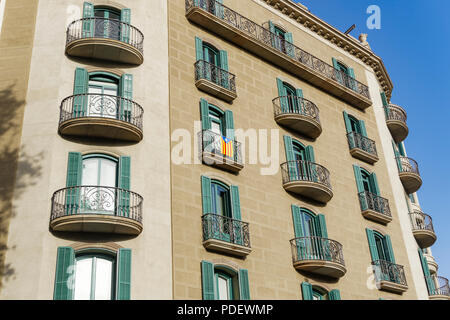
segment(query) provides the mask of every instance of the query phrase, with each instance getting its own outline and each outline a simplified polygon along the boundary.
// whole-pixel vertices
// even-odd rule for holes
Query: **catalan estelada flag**
[[[233,141],[230,139],[226,137],[222,136],[221,139],[221,144],[222,154],[231,158],[233,158]]]

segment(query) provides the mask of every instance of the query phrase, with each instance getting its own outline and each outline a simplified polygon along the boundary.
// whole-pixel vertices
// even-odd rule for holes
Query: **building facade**
[[[403,142],[408,133],[405,110],[389,102],[393,86],[381,59],[370,48],[363,34],[359,40],[339,31],[310,13],[305,6],[286,0],[97,1],[7,1],[0,37],[0,56],[2,106],[8,105],[9,126],[1,129],[3,154],[9,154],[1,163],[2,190],[1,299],[286,299],[291,300],[432,299],[449,299],[447,279],[437,277],[437,265],[429,248],[436,240],[430,217],[422,212],[416,193],[422,183],[417,163],[406,154]],[[27,23],[18,28],[17,23],[25,14]]]

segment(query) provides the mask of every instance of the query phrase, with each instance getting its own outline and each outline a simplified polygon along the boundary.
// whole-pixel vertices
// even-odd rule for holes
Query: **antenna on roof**
[[[347,35],[353,30],[355,29],[356,25],[354,24],[344,33]]]

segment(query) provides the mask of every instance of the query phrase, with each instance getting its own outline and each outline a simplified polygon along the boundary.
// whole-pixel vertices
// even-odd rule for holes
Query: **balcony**
[[[195,70],[195,84],[198,89],[201,90],[227,102],[232,102],[237,96],[236,92],[235,75],[227,71],[220,68],[215,65],[203,60],[199,60],[194,64]]]
[[[223,136],[210,130],[203,130],[200,134],[200,140],[202,144],[201,148],[202,152],[202,159],[205,164],[214,166],[230,172],[237,173],[244,168],[242,159],[241,148],[241,144],[235,140],[225,140]]]
[[[371,262],[373,267],[375,275],[375,279],[377,283],[377,287],[381,290],[383,290],[395,293],[401,293],[405,292],[408,288],[404,271],[404,267],[388,261],[380,260]]]
[[[448,279],[443,277],[437,276],[431,276],[430,280],[434,283],[434,287],[436,287],[429,291],[429,299],[432,300],[450,300],[450,288]]]
[[[436,261],[432,255],[427,253],[424,253],[424,258],[425,256],[429,269],[429,270],[432,275],[436,274],[438,270],[438,265]]]
[[[392,219],[391,213],[388,200],[370,192],[365,191],[358,194],[359,198],[362,215],[367,219],[378,222],[384,224],[388,224]]]
[[[283,96],[273,99],[274,112],[275,120],[279,125],[287,127],[310,138],[315,139],[322,133],[322,129],[319,117],[319,111],[316,105],[312,102],[301,97],[293,96]]]
[[[212,214],[206,214],[202,216],[203,242],[204,247],[208,250],[220,252],[240,257],[246,257],[251,251],[249,231],[249,223],[244,222],[220,215],[210,213]]]
[[[341,99],[359,109],[366,109],[372,105],[368,88],[367,86],[336,69],[331,65],[288,42],[266,28],[242,16],[233,10],[214,0],[186,0],[186,18],[190,21],[199,25],[229,41],[243,48],[261,58],[293,74],[336,97]]]
[[[292,192],[323,203],[330,201],[333,196],[330,180],[330,175],[328,170],[324,167],[318,164],[308,161],[299,161],[289,161],[281,165],[281,169],[283,186],[286,191]]]
[[[143,43],[144,37],[141,31],[129,24],[114,19],[96,18],[83,18],[73,22],[68,26],[66,44],[66,54],[75,57],[88,58],[104,60],[122,63],[139,65],[143,63]]]
[[[301,237],[290,240],[294,267],[297,270],[311,272],[317,274],[334,278],[339,278],[345,275],[346,269],[343,257],[342,246],[339,242],[321,237]]]
[[[116,96],[101,94],[80,94],[68,97],[62,101],[60,108],[59,133],[68,136],[77,136],[103,138],[136,142],[142,140],[143,136],[143,110],[141,106],[131,100]]]
[[[434,244],[437,238],[434,230],[431,217],[423,212],[417,211],[410,213],[410,217],[412,225],[413,234],[420,248],[427,248]]]
[[[356,132],[351,132],[347,134],[348,141],[351,155],[356,158],[371,164],[373,164],[379,160],[377,153],[375,141],[372,140]]]
[[[396,158],[399,171],[399,176],[405,190],[409,194],[416,192],[420,188],[422,184],[422,180],[419,171],[417,162],[413,159],[406,157],[398,157]]]
[[[139,195],[133,192],[115,187],[93,186],[77,186],[60,189],[53,194],[50,223],[50,227],[52,231],[73,232],[88,232],[136,235],[140,234],[143,228],[142,223],[142,209],[143,198]]]
[[[406,139],[408,135],[409,131],[408,127],[406,123],[407,115],[404,109],[396,105],[390,104],[389,106],[385,106],[386,122],[388,128],[395,142],[398,143]]]

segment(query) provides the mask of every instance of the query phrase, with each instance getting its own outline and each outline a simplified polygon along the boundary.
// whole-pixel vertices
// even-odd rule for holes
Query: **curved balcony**
[[[140,105],[128,99],[116,96],[101,94],[80,94],[68,97],[63,100],[60,107],[60,113],[59,130],[60,134],[70,136],[78,136],[104,138],[138,142],[143,139],[143,110]]]
[[[424,254],[424,258],[425,256],[429,269],[429,270],[432,275],[436,274],[438,270],[438,265],[435,259],[431,254],[425,253]]]
[[[420,248],[427,248],[434,244],[437,238],[433,227],[432,220],[430,216],[421,212],[418,211],[410,213],[410,217],[412,225],[413,234]]]
[[[194,64],[195,70],[195,84],[198,89],[208,93],[218,98],[228,102],[232,102],[237,96],[236,92],[235,75],[227,71],[222,69],[215,65],[203,60],[199,60]]]
[[[373,164],[379,160],[377,153],[376,145],[374,141],[356,132],[351,132],[347,134],[347,137],[350,150],[350,154],[354,157],[363,161]]]
[[[381,223],[386,224],[392,221],[392,217],[388,200],[384,198],[370,192],[365,191],[358,194],[359,198],[362,215],[367,219]]]
[[[74,21],[68,26],[66,44],[66,54],[75,57],[90,58],[117,62],[131,64],[139,65],[143,63],[143,45],[144,37],[141,31],[129,24],[113,19],[99,18],[85,18]]]
[[[434,287],[431,291],[430,289],[430,294],[429,299],[432,300],[450,300],[450,288],[448,279],[444,277],[438,276],[433,276],[432,275],[431,280],[434,284],[435,289]]]
[[[372,261],[372,265],[374,270],[376,283],[378,288],[382,290],[389,291],[395,293],[401,293],[405,292],[408,288],[404,271],[404,266],[396,264],[389,261],[382,260]]]
[[[206,249],[224,253],[240,257],[246,257],[251,251],[250,240],[249,223],[216,214],[210,213],[202,216],[203,244]]]
[[[399,106],[393,104],[389,104],[389,106],[385,106],[386,122],[387,126],[390,131],[395,142],[398,143],[406,139],[408,135],[409,131],[408,127],[406,123],[407,115],[405,110]]]
[[[406,192],[409,194],[416,192],[420,188],[422,184],[422,180],[419,171],[417,162],[413,159],[406,157],[397,157],[396,159],[399,171],[399,176],[402,183]]]
[[[290,73],[340,99],[359,109],[364,110],[372,105],[368,86],[364,84],[335,68],[331,65],[289,42],[266,28],[245,17],[219,2],[214,0],[185,0],[186,19],[218,35],[236,45]]]
[[[201,148],[202,152],[202,159],[205,164],[214,166],[221,169],[231,172],[236,173],[243,169],[244,165],[242,160],[241,145],[238,141],[224,138],[223,136],[210,130],[204,130],[199,133],[199,137],[202,144]]]
[[[322,133],[322,128],[319,117],[319,110],[314,103],[301,97],[293,96],[283,96],[273,99],[274,113],[275,120],[279,125],[287,127],[313,139],[317,138]]]
[[[295,269],[301,271],[305,271],[334,278],[339,278],[345,275],[346,271],[343,255],[342,245],[336,241],[324,238],[312,236],[314,237],[301,237],[290,240],[293,259],[293,264]]]
[[[324,167],[318,164],[308,161],[302,161],[298,160],[296,161],[289,161],[281,165],[283,186],[286,191],[292,192],[309,198],[324,203],[330,201],[333,196],[330,180],[330,175],[328,170]]]
[[[142,209],[143,198],[139,195],[128,190],[113,187],[95,186],[77,186],[60,189],[53,194],[50,223],[50,227],[53,231],[74,232],[87,232],[137,235],[141,233],[143,227],[142,222]]]

